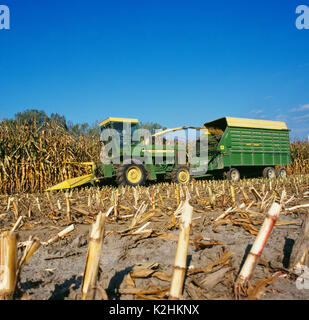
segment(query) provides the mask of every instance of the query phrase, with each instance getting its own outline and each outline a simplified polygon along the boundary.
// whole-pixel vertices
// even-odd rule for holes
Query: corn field
[[[290,167],[288,168],[288,172],[291,174],[305,174],[309,172],[309,142],[294,142],[291,146],[291,151],[292,163]]]
[[[82,286],[67,289],[70,293],[69,299],[77,299],[79,294],[81,299],[93,299],[100,294],[100,299],[124,298],[150,300],[179,298],[199,300],[228,299],[260,299],[273,282],[295,282],[295,274],[287,269],[276,267],[276,260],[282,261],[282,253],[286,235],[293,236],[301,224],[300,215],[306,215],[309,203],[303,204],[309,195],[307,174],[285,179],[248,179],[235,183],[228,181],[194,181],[186,186],[164,183],[159,183],[150,187],[113,187],[73,189],[68,193],[59,192],[43,193],[36,195],[25,193],[12,196],[0,194],[0,225],[2,246],[11,247],[13,254],[6,256],[8,250],[0,250],[0,259],[9,264],[10,259],[16,260],[18,247],[23,252],[19,261],[10,264],[18,268],[9,274],[10,268],[3,268],[7,279],[13,278],[12,285],[0,294],[0,299],[48,299],[49,290],[57,292],[57,287],[53,283],[59,275],[62,286],[68,282],[68,269],[75,278],[84,270]],[[266,251],[256,267],[257,271],[252,273],[252,281],[237,294],[233,290],[238,288],[237,275],[247,243],[259,236],[259,231],[275,201],[281,210],[280,218],[274,223],[275,229]],[[175,270],[186,270],[175,261],[172,265],[176,249],[174,245],[178,240],[178,248],[189,247],[192,260],[186,272],[187,280],[178,282],[178,296],[173,293]],[[88,253],[81,245],[74,249],[73,240],[76,236],[83,237],[82,227],[91,224]],[[191,208],[191,231],[182,227],[185,208]],[[186,243],[182,245],[178,236],[182,231],[187,233]],[[179,250],[183,257],[187,262],[187,251]],[[98,268],[102,251],[101,267],[102,271],[98,276]],[[117,274],[120,278],[119,283],[113,282]],[[19,241],[15,232],[24,235]],[[29,257],[40,247],[34,258]],[[30,286],[23,285],[27,280]],[[59,296],[52,295],[51,300]],[[60,290],[61,296],[66,293]],[[28,268],[23,268],[27,262]]]
[[[30,124],[20,124],[16,126],[6,121],[0,123],[0,193],[5,194],[12,194],[20,192],[39,192],[53,185],[66,179],[86,173],[84,166],[73,165],[64,163],[67,161],[74,161],[78,162],[87,161],[99,161],[100,143],[97,139],[81,136],[77,138],[72,136],[69,132],[60,127],[55,124],[47,124],[43,127],[38,127],[36,123]],[[303,142],[296,142],[291,145],[292,163],[288,168],[288,174],[304,174],[309,173],[309,143]]]
[[[91,139],[83,137],[75,138],[65,130],[54,124],[49,124],[42,128],[38,128],[36,124],[15,126],[2,122],[0,126],[0,178],[1,184],[0,189],[0,193],[32,192],[41,191],[52,185],[61,181],[84,173],[85,169],[84,167],[64,163],[67,161],[94,161],[98,160],[99,150],[99,143]]]

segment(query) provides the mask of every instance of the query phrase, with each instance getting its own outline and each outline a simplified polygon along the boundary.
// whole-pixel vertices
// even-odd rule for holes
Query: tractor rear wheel
[[[266,167],[263,171],[263,177],[265,178],[272,179],[276,177],[276,172],[274,168],[272,167]]]
[[[176,166],[171,173],[172,181],[178,184],[188,184],[191,180],[192,178],[190,174],[189,168],[186,166]]]
[[[119,167],[116,172],[116,180],[119,185],[124,185],[135,186],[142,185],[145,183],[146,179],[147,176],[146,171],[143,165],[136,164],[132,163],[134,164],[124,164]]]
[[[238,182],[240,179],[240,174],[239,170],[238,170],[235,168],[231,168],[227,173],[227,179],[234,182]]]
[[[288,176],[287,172],[285,168],[278,168],[276,171],[276,176],[280,178],[286,178]]]

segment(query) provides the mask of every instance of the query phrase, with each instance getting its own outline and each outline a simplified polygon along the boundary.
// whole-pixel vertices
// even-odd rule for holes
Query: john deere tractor
[[[114,178],[119,185],[123,185],[136,186],[145,184],[146,181],[156,181],[160,176],[167,179],[171,179],[174,183],[186,184],[191,181],[190,171],[186,162],[180,162],[185,164],[180,165],[179,156],[183,159],[187,159],[187,151],[185,145],[177,144],[178,143],[169,145],[163,138],[161,144],[157,143],[159,137],[169,132],[193,127],[184,127],[166,130],[148,137],[142,137],[134,140],[135,131],[141,128],[137,119],[117,118],[108,118],[100,123],[101,133],[101,141],[103,146],[100,158],[101,162],[97,163],[93,162],[80,163],[89,166],[91,172],[86,175],[66,180],[46,190],[48,191],[72,188],[90,183],[97,183],[104,179],[110,178]],[[111,141],[103,141],[102,136],[103,130],[107,131],[106,129],[116,130],[114,132],[118,133],[118,143]],[[113,144],[113,148],[106,150],[109,144]],[[129,130],[130,136],[124,133]],[[132,140],[128,141],[128,136]]]

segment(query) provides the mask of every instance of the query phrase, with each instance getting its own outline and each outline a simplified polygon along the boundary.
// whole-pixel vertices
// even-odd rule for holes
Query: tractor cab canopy
[[[125,128],[124,123],[131,123],[131,133],[137,129],[138,129],[138,119],[120,118],[115,118],[109,117],[100,123],[101,132],[104,129],[114,129],[121,135],[123,134],[124,126]]]
[[[113,129],[117,131],[119,135],[120,139],[120,147],[122,147],[124,142],[124,135],[126,134],[125,130],[128,130],[129,132],[128,134],[132,137],[135,130],[139,129],[139,126],[138,119],[123,118],[119,118],[109,117],[100,123],[101,134],[104,129]]]

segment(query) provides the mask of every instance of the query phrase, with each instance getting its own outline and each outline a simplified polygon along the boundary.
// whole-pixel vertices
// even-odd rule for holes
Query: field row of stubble
[[[285,235],[288,229],[290,237],[295,227],[299,228],[301,215],[307,212],[309,192],[309,175],[299,175],[281,179],[248,179],[233,183],[229,181],[194,181],[186,186],[164,183],[160,183],[147,187],[112,187],[75,189],[67,193],[57,192],[34,194],[23,193],[12,196],[0,195],[0,232],[13,230],[32,237],[37,249],[42,244],[47,249],[65,235],[67,241],[72,242],[70,234],[56,233],[62,229],[70,231],[83,225],[95,223],[99,212],[110,212],[106,217],[106,237],[113,239],[105,247],[105,260],[109,269],[109,256],[119,255],[119,274],[134,262],[141,258],[134,255],[136,245],[142,241],[150,241],[147,246],[142,244],[138,250],[154,250],[164,240],[164,248],[177,240],[177,234],[180,227],[182,206],[187,198],[194,210],[190,245],[194,245],[195,251],[191,251],[194,266],[188,272],[187,276],[195,283],[201,283],[198,287],[187,286],[185,298],[189,299],[222,297],[230,299],[234,297],[233,292],[234,284],[244,251],[242,242],[250,241],[245,236],[256,237],[268,211],[274,201],[283,203],[281,216],[276,223],[276,233],[270,242],[271,254],[274,254],[276,245],[283,249]],[[134,270],[129,274],[117,293],[123,296],[132,295],[139,299],[167,299],[172,268],[161,251],[154,257],[145,251],[145,255],[158,260],[163,269],[157,271],[157,264]],[[248,294],[250,299],[258,299],[271,279],[268,274],[276,275],[279,271],[266,263],[263,268],[261,278]],[[219,282],[223,282],[222,292],[212,291],[205,283],[209,280],[206,276],[211,275],[221,270]],[[104,277],[105,288],[110,298],[115,292],[107,283],[115,270],[105,269]],[[71,255],[60,257],[45,257],[38,255],[36,262],[31,268],[38,268],[44,259],[67,259]],[[85,256],[81,256],[76,261],[86,262]],[[276,259],[272,256],[266,256],[273,264]],[[26,246],[29,242],[19,243],[18,247]],[[59,243],[58,247],[64,248],[64,243]],[[230,271],[228,277],[224,276],[226,271]],[[238,232],[237,240],[232,237]],[[164,282],[158,284],[157,278]],[[207,240],[201,234],[207,234]],[[39,294],[36,298],[43,299]],[[117,243],[120,247],[114,248]]]

